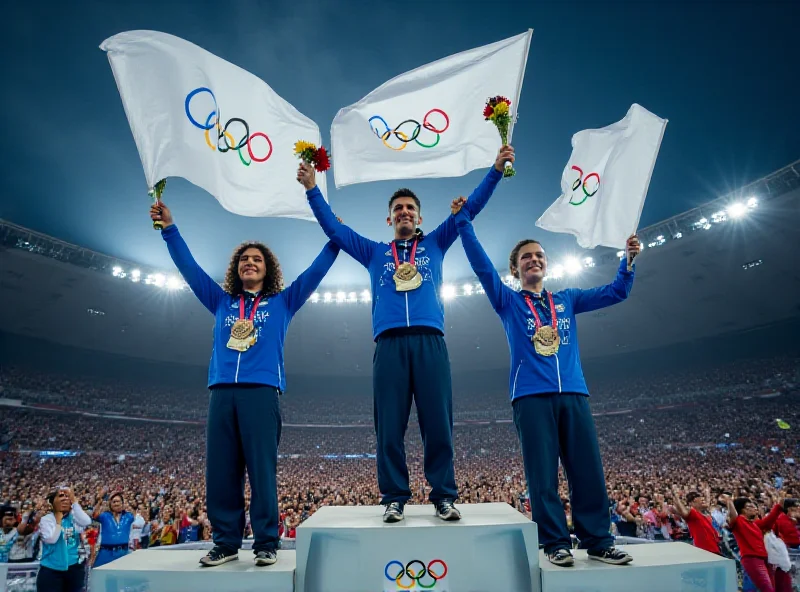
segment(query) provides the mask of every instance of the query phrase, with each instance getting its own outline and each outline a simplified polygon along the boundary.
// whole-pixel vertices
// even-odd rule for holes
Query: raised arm
[[[783,511],[783,507],[781,503],[775,503],[770,512],[764,517],[753,522],[765,533],[773,528],[774,525],[780,515]]]
[[[512,147],[506,145],[500,149],[494,165],[487,173],[484,178],[471,194],[464,207],[470,221],[476,217],[487,204],[502,176],[505,162],[514,162],[514,152]],[[429,234],[436,240],[440,248],[445,251],[451,246],[458,236],[456,225],[455,216],[451,215]]]
[[[725,501],[728,512],[728,525],[732,528],[738,517],[738,514],[734,505],[733,500],[730,495],[724,495],[723,499]]]
[[[569,289],[565,291],[570,295],[575,314],[593,311],[613,305],[623,301],[628,297],[633,285],[635,264],[630,272],[627,268],[627,257],[621,260],[615,278],[610,284],[590,289]],[[634,235],[629,239],[627,248],[629,253],[639,252],[638,238]]]
[[[368,268],[372,255],[377,243],[360,235],[339,221],[326,201],[316,183],[314,169],[306,163],[301,163],[298,170],[297,179],[305,188],[308,201],[314,215],[328,238],[335,242],[339,247],[364,266]]]
[[[329,241],[311,265],[287,288],[281,293],[285,299],[289,310],[293,316],[298,311],[316,289],[335,261],[340,250],[338,245],[332,241]]]
[[[673,487],[672,491],[674,504],[675,508],[681,517],[685,520],[689,515],[690,511],[683,503],[681,499],[680,494],[677,487]]]
[[[458,233],[461,237],[463,247],[472,268],[476,274],[492,306],[498,313],[511,302],[511,289],[505,286],[475,234],[473,225],[465,207],[461,207],[459,212],[453,216],[456,223]],[[456,205],[460,200],[453,201],[453,209],[458,209]]]
[[[196,262],[173,221],[170,209],[161,203],[151,206],[151,219],[163,222],[162,237],[167,244],[169,253],[174,263],[194,294],[211,313],[215,314],[219,303],[225,294],[223,290]]]

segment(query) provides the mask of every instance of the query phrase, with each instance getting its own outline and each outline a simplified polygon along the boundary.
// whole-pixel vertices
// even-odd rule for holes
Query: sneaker
[[[386,507],[383,517],[383,521],[387,523],[392,523],[402,521],[404,518],[403,508],[403,504],[395,501],[388,504]]]
[[[589,550],[587,554],[589,558],[595,560],[614,565],[623,565],[631,562],[633,559],[629,554],[610,546],[609,548],[596,550]]]
[[[200,564],[204,567],[210,567],[217,566],[230,561],[238,560],[238,552],[225,547],[217,545],[211,549],[207,555],[200,559]]]
[[[254,559],[256,566],[266,566],[274,564],[277,562],[277,555],[275,550],[264,550],[256,552]]]
[[[562,548],[547,554],[547,558],[552,564],[563,567],[574,566],[574,557],[568,549]]]
[[[440,500],[435,502],[436,516],[445,521],[455,521],[460,520],[461,516],[460,511],[454,506],[454,502],[450,500]]]

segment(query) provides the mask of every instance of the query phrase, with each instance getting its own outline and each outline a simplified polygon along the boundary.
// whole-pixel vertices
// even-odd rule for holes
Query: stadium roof
[[[626,303],[579,317],[580,345],[585,358],[637,351],[768,325],[800,315],[800,166],[797,162],[734,193],[641,231],[640,235],[647,246],[639,261],[633,292]],[[33,337],[73,346],[162,361],[206,366],[210,351],[212,318],[187,290],[147,284],[147,280],[169,283],[154,270],[140,269],[140,281],[132,281],[133,265],[41,235],[5,222],[0,229],[2,268],[0,272],[0,331]],[[291,372],[325,375],[364,376],[370,373],[372,351],[370,306],[361,302],[336,302],[335,296],[329,304],[321,301],[305,306],[292,323],[286,343],[286,363]],[[446,303],[446,336],[454,369],[487,370],[508,367],[507,343],[501,326],[485,297],[475,292],[473,277],[451,286]],[[618,263],[617,252],[600,249],[578,274],[550,280],[546,287],[556,290],[569,286],[590,287],[611,281]],[[355,287],[342,291],[348,299]]]

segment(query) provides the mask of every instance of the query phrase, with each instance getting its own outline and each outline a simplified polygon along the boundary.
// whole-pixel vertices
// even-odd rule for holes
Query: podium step
[[[91,592],[184,592],[294,592],[295,551],[278,551],[278,563],[267,567],[255,567],[252,551],[239,551],[239,559],[216,567],[207,568],[199,567],[199,559],[207,553],[201,550],[148,549],[136,551],[109,564],[92,570],[90,581]]]
[[[586,552],[581,550],[574,551],[575,566],[567,568],[554,566],[540,553],[542,592],[734,592],[738,591],[735,562],[684,543],[654,543],[622,546],[618,545],[634,558],[633,562],[624,566],[615,566],[588,559]]]
[[[463,518],[456,522],[445,522],[435,517],[433,505],[406,506],[404,521],[388,525],[382,522],[384,508],[379,506],[322,507],[297,528],[296,543],[297,554],[296,587],[297,592],[423,592],[540,592],[538,541],[536,525],[506,503],[458,505]]]

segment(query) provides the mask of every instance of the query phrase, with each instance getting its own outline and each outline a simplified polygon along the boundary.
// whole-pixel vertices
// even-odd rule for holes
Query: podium
[[[380,506],[322,507],[296,529],[296,592],[487,592],[540,592],[538,540],[536,525],[506,503],[458,505],[462,515],[461,521],[445,522],[435,516],[433,505],[405,505],[405,520],[388,525],[382,521],[384,508]]]
[[[218,592],[222,591],[239,592],[294,592],[295,551],[279,551],[277,564],[265,567],[255,567],[252,551],[239,551],[239,559],[214,567],[201,567],[198,562],[208,552],[203,550],[170,550],[166,547],[135,551],[104,566],[92,570],[90,578],[90,592]]]
[[[586,551],[574,550],[575,566],[567,568],[552,565],[541,552],[540,557],[542,592],[621,592],[625,591],[660,592],[737,592],[738,588],[735,562],[697,548],[687,543],[676,542],[617,546],[633,556],[633,562],[623,566],[608,565],[598,561],[588,559]]]

